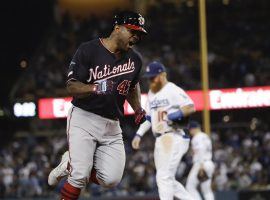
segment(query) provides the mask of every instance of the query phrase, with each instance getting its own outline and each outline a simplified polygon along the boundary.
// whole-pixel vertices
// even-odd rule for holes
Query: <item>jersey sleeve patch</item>
[[[81,82],[86,82],[86,79],[87,81],[89,75],[88,70],[88,66],[90,65],[89,60],[85,57],[84,52],[85,51],[83,47],[82,49],[82,44],[77,50],[74,55],[70,64],[68,68],[67,75],[67,82],[71,80],[77,80]]]

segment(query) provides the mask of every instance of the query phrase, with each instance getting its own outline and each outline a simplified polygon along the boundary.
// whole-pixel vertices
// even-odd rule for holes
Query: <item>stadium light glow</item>
[[[15,103],[13,107],[14,115],[17,117],[32,117],[36,116],[36,106],[34,102],[25,102],[23,103]]]

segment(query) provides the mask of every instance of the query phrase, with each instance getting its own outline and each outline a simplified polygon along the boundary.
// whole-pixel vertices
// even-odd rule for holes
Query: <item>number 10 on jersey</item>
[[[167,117],[167,112],[165,111],[158,111],[158,122],[167,121],[166,119]]]

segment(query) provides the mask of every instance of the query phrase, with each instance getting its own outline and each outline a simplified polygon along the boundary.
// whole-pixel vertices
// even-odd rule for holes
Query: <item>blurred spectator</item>
[[[269,12],[262,12],[266,7],[261,4],[259,5],[252,1],[244,2],[251,7],[243,7],[242,0],[230,2],[230,5],[223,5],[219,2],[210,2],[208,10],[208,34],[209,51],[208,55],[209,71],[209,83],[211,88],[250,86],[270,84],[270,76],[267,70],[270,66],[270,59],[268,58],[270,41],[267,33],[270,29],[269,25],[263,23],[265,19],[269,18]],[[160,2],[148,7],[146,19],[149,32],[140,48],[144,59],[144,66],[153,60],[159,60],[167,66],[169,75],[171,80],[185,89],[197,89],[201,88],[200,79],[199,36],[197,28],[198,24],[195,7],[189,6],[183,2],[180,8],[172,3]],[[67,13],[61,16],[57,15],[55,24],[48,31],[47,35],[30,62],[29,69],[17,84],[17,89],[14,97],[20,98],[32,96],[63,96],[67,94],[64,88],[67,68],[73,53],[79,44],[94,38],[106,36],[100,34],[104,32],[108,34],[112,26],[109,19],[97,18],[93,16],[84,20],[73,18]],[[142,85],[143,93],[147,91],[146,84],[142,80]],[[264,0],[265,4],[270,5],[270,3]],[[246,13],[253,13],[251,16]]]
[[[233,189],[237,190],[248,189],[269,189],[270,167],[269,169],[270,158],[269,154],[270,144],[270,132],[264,133],[259,129],[251,131],[248,127],[246,130],[236,128],[232,129],[220,129],[216,132],[212,133],[214,157],[216,168],[213,183],[214,189],[221,191]],[[19,138],[10,143],[0,149],[1,160],[0,169],[0,195],[6,197],[23,197],[50,196],[55,193],[47,186],[47,176],[52,167],[57,165],[61,155],[66,150],[66,139],[65,135],[60,136],[46,137],[43,136]],[[132,137],[127,137],[134,134],[134,128],[128,128],[124,133],[127,152],[127,160],[126,167],[122,182],[114,189],[104,189],[92,184],[84,192],[84,196],[89,196],[102,195],[106,196],[125,195],[143,195],[156,193],[157,189],[155,179],[155,172],[153,156],[153,137],[150,133],[146,135],[140,151],[133,151],[130,146]],[[177,178],[184,182],[191,166],[191,156],[188,154],[180,165],[177,174]],[[261,148],[258,148],[258,141],[262,142]],[[242,134],[238,137],[234,134],[230,135],[237,132]]]

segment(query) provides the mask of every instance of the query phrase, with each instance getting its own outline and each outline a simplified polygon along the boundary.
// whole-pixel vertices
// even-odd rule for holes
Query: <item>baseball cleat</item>
[[[61,161],[58,166],[53,169],[50,173],[48,177],[48,184],[51,186],[53,186],[57,185],[60,180],[64,177],[68,175],[68,170],[67,170],[69,158],[69,153],[67,150],[62,156]]]

